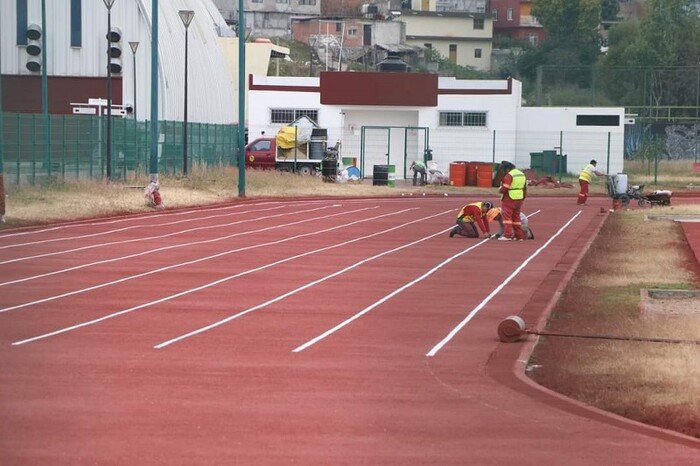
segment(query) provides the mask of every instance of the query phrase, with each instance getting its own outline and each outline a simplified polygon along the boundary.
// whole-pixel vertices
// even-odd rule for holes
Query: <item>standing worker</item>
[[[489,222],[494,221],[498,222],[499,226],[499,231],[491,236],[497,239],[503,236],[504,230],[503,218],[501,213],[501,209],[497,207],[492,207],[487,213],[487,218]],[[521,227],[525,235],[525,239],[530,239],[534,240],[534,234],[532,230],[529,226],[529,221],[527,215],[521,212],[520,215]]]
[[[527,195],[526,177],[524,173],[516,168],[514,164],[504,160],[501,165],[505,173],[499,192],[502,196],[501,214],[503,218],[504,228],[504,234],[497,240],[524,240],[525,238],[520,218],[521,210],[524,200]]]
[[[589,185],[593,178],[593,175],[600,176],[606,176],[606,174],[597,170],[596,168],[597,162],[596,160],[591,160],[589,164],[582,170],[579,176],[580,192],[577,199],[577,205],[586,205],[587,197],[588,199]]]
[[[427,182],[426,166],[424,162],[416,160],[417,161],[413,161],[410,167],[413,171],[413,186],[416,186],[418,177],[420,173],[420,185],[422,186],[426,184]]]
[[[463,206],[458,215],[456,222],[456,226],[450,231],[449,236],[452,237],[456,234],[467,237],[474,238],[479,238],[479,229],[483,234],[483,238],[490,238],[491,236],[486,214],[493,207],[491,202],[475,202]]]

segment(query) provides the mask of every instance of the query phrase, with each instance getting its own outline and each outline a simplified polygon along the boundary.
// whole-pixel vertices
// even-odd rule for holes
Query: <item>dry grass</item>
[[[619,211],[609,218],[563,295],[546,330],[566,333],[694,340],[700,335],[700,321],[696,318],[640,318],[640,288],[697,288],[700,283],[700,266],[691,255],[677,224],[667,220],[647,220],[646,214],[700,214],[700,206],[675,206],[644,210]],[[564,394],[630,418],[700,437],[700,345],[687,345],[545,337],[538,345],[530,366],[532,377],[540,383]],[[123,182],[101,183],[48,184],[36,187],[7,187],[6,227],[147,211],[143,195],[146,177]],[[402,192],[494,195],[493,189],[443,186],[412,187],[402,184],[397,188],[347,183],[324,183],[319,177],[301,177],[287,173],[246,171],[246,198],[269,198],[293,196],[396,196]],[[209,171],[195,168],[188,179],[161,176],[161,190],[166,206],[171,208],[230,201],[238,198],[238,173],[235,168]],[[665,176],[654,189],[685,190],[689,184],[700,185],[700,175],[690,173],[687,167],[665,171],[681,173]],[[578,189],[558,189],[530,187],[531,195],[575,196]],[[604,183],[597,179],[592,188],[593,193],[605,193]],[[643,174],[630,174],[631,181],[638,183]]]
[[[608,219],[557,305],[548,324],[547,331],[577,335],[607,335],[626,338],[650,338],[697,341],[700,334],[700,320],[697,316],[675,317],[662,315],[643,318],[639,312],[641,288],[697,289],[700,284],[700,267],[687,246],[678,224],[669,220],[650,220],[645,217],[649,210],[618,211]],[[531,364],[530,376],[539,383],[561,393],[606,410],[646,423],[700,437],[700,345],[552,337],[543,337],[536,348]],[[654,214],[683,212],[700,216],[700,206],[654,208]]]

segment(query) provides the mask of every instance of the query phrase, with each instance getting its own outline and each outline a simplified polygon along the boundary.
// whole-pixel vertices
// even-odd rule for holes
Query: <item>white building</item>
[[[432,149],[432,158],[444,172],[455,161],[499,162],[508,159],[521,168],[530,168],[531,153],[553,150],[566,155],[567,172],[577,173],[593,158],[597,159],[600,167],[613,173],[623,169],[624,108],[545,108],[525,107],[521,106],[521,83],[516,80],[460,80],[421,73],[321,73],[320,78],[281,78],[251,75],[249,86],[249,139],[253,140],[262,134],[274,135],[278,129],[302,114],[310,115],[322,127],[327,129],[329,146],[340,140],[342,147],[341,156],[357,158],[365,176],[372,177],[372,165],[395,164],[397,179],[407,175],[411,160],[422,158],[426,148]]]
[[[7,112],[42,113],[42,60],[46,61],[49,114],[72,114],[76,104],[88,103],[89,99],[106,99],[108,10],[102,0],[46,0],[46,24],[42,31],[41,0],[2,0],[2,13],[0,17],[0,70],[2,74],[3,110]],[[188,70],[188,122],[230,124],[238,121],[238,41],[211,0],[159,0],[158,5],[158,120],[184,120],[185,42],[185,27],[177,11],[194,10],[194,17],[187,30]],[[152,0],[114,0],[110,16],[115,40],[112,44],[112,99],[115,111],[128,107],[135,108],[137,120],[151,120],[151,74]],[[288,54],[288,50],[269,43],[246,44],[246,70],[265,74],[272,50]],[[39,27],[39,39],[32,40],[35,26]],[[46,50],[42,50],[41,34],[45,36]],[[130,44],[138,42],[135,54]]]

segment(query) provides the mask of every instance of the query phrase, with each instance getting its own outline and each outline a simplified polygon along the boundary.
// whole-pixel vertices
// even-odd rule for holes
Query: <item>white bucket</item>
[[[626,174],[622,173],[617,173],[619,174],[614,175],[614,179],[615,193],[618,194],[623,194],[627,193],[628,189],[628,179]]]

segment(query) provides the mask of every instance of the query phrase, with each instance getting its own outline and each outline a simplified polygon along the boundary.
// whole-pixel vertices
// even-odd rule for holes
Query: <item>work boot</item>
[[[459,227],[457,226],[450,231],[449,236],[451,238],[456,234],[459,232]]]

